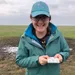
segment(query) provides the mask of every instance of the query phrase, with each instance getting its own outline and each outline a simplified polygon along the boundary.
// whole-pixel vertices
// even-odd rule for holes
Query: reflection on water
[[[6,50],[4,52],[12,53],[16,53],[16,52],[18,48],[19,47],[3,47],[2,49]]]
[[[16,52],[18,49],[18,47],[5,47],[1,48],[4,49],[4,52],[12,53],[16,53]],[[71,48],[70,48],[69,47],[70,51],[74,50]]]

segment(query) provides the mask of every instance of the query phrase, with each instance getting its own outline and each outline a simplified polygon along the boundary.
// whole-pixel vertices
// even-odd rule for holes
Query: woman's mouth
[[[42,25],[36,25],[40,27],[45,26],[45,24],[44,24]]]

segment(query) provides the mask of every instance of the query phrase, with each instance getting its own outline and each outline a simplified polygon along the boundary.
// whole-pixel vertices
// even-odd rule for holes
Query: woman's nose
[[[44,23],[42,19],[39,19],[38,22],[38,24],[43,24]]]

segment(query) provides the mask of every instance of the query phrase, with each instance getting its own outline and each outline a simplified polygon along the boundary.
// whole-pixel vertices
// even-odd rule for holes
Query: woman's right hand
[[[42,65],[44,65],[48,63],[47,60],[48,62],[48,58],[51,58],[47,55],[42,55],[44,56],[39,56],[39,58],[38,62]]]

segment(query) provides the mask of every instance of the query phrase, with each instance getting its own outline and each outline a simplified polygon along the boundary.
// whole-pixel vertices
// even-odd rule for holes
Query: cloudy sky
[[[50,9],[50,13],[52,18],[51,22],[52,20],[52,24],[53,23],[57,25],[75,25],[75,0],[0,0],[0,25],[26,25],[30,23],[31,21],[29,17],[30,16],[31,8],[33,4],[34,3],[38,1],[43,1],[47,3]]]

